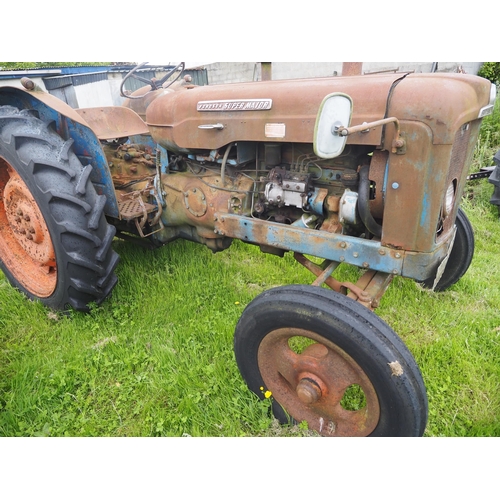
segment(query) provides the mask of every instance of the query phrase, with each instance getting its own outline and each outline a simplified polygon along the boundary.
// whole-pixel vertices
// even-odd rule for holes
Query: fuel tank
[[[353,101],[352,126],[395,115],[400,121],[406,120],[423,122],[430,128],[434,144],[451,144],[457,129],[464,123],[477,118],[479,110],[489,101],[490,85],[488,81],[472,75],[444,74],[380,74],[371,75],[238,83],[209,86],[181,86],[178,90],[157,97],[146,109],[146,122],[155,141],[170,151],[186,153],[195,150],[213,150],[236,141],[312,143],[318,110],[324,97],[333,92],[347,93]],[[383,144],[384,127],[377,127],[350,136],[347,143],[379,146]]]

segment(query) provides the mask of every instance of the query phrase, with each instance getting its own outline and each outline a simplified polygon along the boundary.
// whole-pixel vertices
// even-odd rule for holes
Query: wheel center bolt
[[[296,392],[299,399],[305,404],[311,404],[317,402],[321,398],[322,394],[321,389],[315,381],[310,378],[304,378],[299,381],[296,388]]]

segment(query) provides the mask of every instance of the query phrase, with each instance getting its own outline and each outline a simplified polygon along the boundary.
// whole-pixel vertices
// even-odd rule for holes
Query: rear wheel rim
[[[334,343],[311,331],[292,328],[281,328],[268,333],[261,342],[258,352],[258,365],[265,385],[277,402],[298,422],[304,421],[308,422],[308,427],[326,436],[366,436],[372,433],[380,419],[380,406],[376,392],[367,375],[349,355]],[[346,393],[353,387],[359,388],[364,397],[364,404],[362,408],[352,410],[344,408]],[[290,345],[290,339],[297,337],[314,341],[301,352],[296,352]]]
[[[7,163],[6,175],[0,176],[0,252],[5,266],[21,286],[34,295],[44,298],[48,297],[54,292],[57,282],[57,276],[55,252],[48,227],[37,203],[26,184],[19,175],[5,160],[0,158],[0,162]]]

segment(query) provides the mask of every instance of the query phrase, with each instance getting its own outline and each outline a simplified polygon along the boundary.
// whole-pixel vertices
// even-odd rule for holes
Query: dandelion
[[[272,392],[268,390],[264,390],[264,387],[260,387],[261,392],[263,392],[265,398],[268,399],[272,396]]]
[[[240,303],[241,302],[237,301],[236,300],[235,305],[239,305]]]

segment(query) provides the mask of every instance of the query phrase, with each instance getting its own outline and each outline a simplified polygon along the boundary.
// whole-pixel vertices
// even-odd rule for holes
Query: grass
[[[244,307],[259,291],[284,282],[294,282],[293,276],[287,276],[289,263],[264,256],[256,249],[241,244],[225,254],[212,255],[205,247],[180,241],[153,252],[116,241],[115,246],[122,259],[119,271],[119,283],[110,301],[86,314],[72,312],[69,316],[56,315],[40,305],[28,302],[2,280],[0,289],[2,342],[0,435],[143,436],[229,436],[273,434],[278,432],[268,414],[268,402],[261,402],[248,391],[239,374],[232,350],[232,337],[235,325]]]
[[[261,401],[248,391],[237,369],[232,348],[234,327],[245,306],[262,291],[279,285],[312,282],[312,277],[287,254],[283,259],[263,254],[255,247],[235,241],[229,250],[214,255],[205,247],[181,240],[153,252],[117,240],[114,247],[121,257],[118,284],[110,300],[87,314],[72,312],[67,316],[53,313],[37,303],[27,301],[0,276],[0,436],[309,436],[306,426],[280,427],[269,415],[269,400]],[[500,221],[497,208],[488,203],[493,188],[486,180],[470,182],[462,205],[475,230],[475,257],[467,274],[445,293],[433,293],[408,280],[396,279],[386,293],[377,313],[401,336],[413,354],[423,374],[429,397],[429,420],[425,436],[500,436],[500,290],[497,284],[500,273]],[[490,165],[492,156],[500,146],[498,105],[494,117],[485,121],[471,170]],[[352,279],[353,270],[342,270],[346,279]]]

